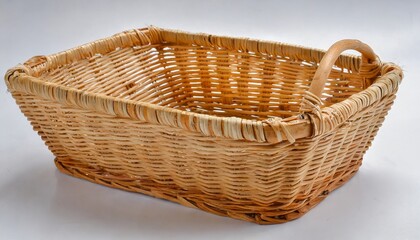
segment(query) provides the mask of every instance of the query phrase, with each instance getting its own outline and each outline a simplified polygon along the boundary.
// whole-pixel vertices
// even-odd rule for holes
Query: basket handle
[[[356,50],[362,54],[362,62],[374,62],[377,58],[374,52],[371,47],[364,43],[358,40],[349,39],[345,39],[337,42],[332,45],[328,50],[322,59],[310,85],[309,92],[319,97],[320,97],[325,86],[328,77],[331,72],[333,66],[336,61],[341,53],[347,50]]]

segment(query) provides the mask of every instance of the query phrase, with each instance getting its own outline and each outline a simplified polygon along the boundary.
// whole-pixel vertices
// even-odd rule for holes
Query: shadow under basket
[[[336,43],[327,51],[280,43],[185,32],[151,27],[127,31],[53,55],[35,57],[9,70],[5,77],[6,84],[22,111],[56,157],[55,162],[59,170],[70,175],[108,186],[158,197],[220,215],[262,224],[282,223],[299,217],[316,205],[332,191],[346,182],[356,173],[366,152],[392,104],[402,77],[402,70],[394,64],[381,62],[368,46],[356,40],[343,40]],[[340,55],[347,49],[358,50],[362,56]]]

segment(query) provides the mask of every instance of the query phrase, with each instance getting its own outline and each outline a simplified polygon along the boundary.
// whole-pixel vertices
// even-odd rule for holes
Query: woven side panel
[[[203,136],[198,133],[126,119],[118,118],[61,105],[38,97],[14,92],[13,95],[23,112],[57,158],[57,167],[63,172],[109,186],[142,193],[177,202],[190,207],[197,207],[209,212],[263,224],[284,222],[299,217],[323,199],[328,193],[344,183],[356,172],[361,163],[363,154],[369,146],[392,103],[394,94],[354,116],[343,126],[335,131],[313,138],[300,139],[293,144],[286,143],[274,144],[239,141]]]

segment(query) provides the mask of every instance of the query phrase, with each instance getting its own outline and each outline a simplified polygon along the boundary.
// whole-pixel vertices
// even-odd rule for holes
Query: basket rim
[[[382,63],[382,70],[380,74],[372,85],[340,102],[327,107],[323,107],[320,99],[309,95],[307,99],[311,104],[312,108],[298,115],[283,119],[278,117],[261,120],[253,120],[236,117],[224,117],[181,110],[141,101],[129,100],[81,90],[44,81],[39,76],[42,72],[92,56],[97,53],[96,49],[100,49],[105,53],[123,47],[130,47],[137,44],[152,44],[167,41],[187,42],[187,37],[192,37],[196,44],[213,44],[213,46],[227,46],[222,40],[231,40],[233,46],[236,40],[244,40],[244,38],[229,37],[200,33],[198,34],[152,27],[127,31],[64,51],[55,54],[44,56],[35,56],[24,63],[8,70],[5,76],[5,80],[9,90],[37,95],[49,100],[57,101],[63,104],[100,112],[119,117],[134,119],[147,122],[166,125],[200,133],[207,136],[221,137],[237,140],[244,140],[262,143],[279,143],[285,141],[292,143],[297,139],[308,137],[313,137],[334,129],[344,123],[348,118],[369,105],[381,100],[385,96],[396,90],[403,76],[401,68],[391,63]],[[325,51],[301,46],[268,41],[256,40],[246,38],[246,44],[241,48],[245,51],[254,50],[267,54],[282,53],[291,57],[300,58],[299,51],[310,51],[309,60],[320,62]],[[351,66],[357,71],[361,58],[358,56],[342,54],[337,61],[337,66],[351,62]]]

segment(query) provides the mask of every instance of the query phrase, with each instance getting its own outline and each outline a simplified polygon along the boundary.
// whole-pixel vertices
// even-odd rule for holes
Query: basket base
[[[104,185],[110,187],[144,194],[178,203],[182,205],[203,210],[215,214],[256,223],[259,224],[276,224],[290,221],[299,218],[322,201],[334,190],[341,186],[354,176],[360,166],[362,161],[358,161],[344,173],[334,175],[333,180],[329,179],[325,180],[323,186],[317,189],[317,194],[311,194],[311,196],[317,196],[310,199],[303,200],[304,204],[299,203],[295,209],[286,211],[282,210],[282,206],[273,206],[262,208],[255,205],[252,212],[244,210],[241,207],[236,210],[232,209],[232,205],[236,205],[232,201],[228,199],[221,201],[221,198],[216,199],[211,197],[203,198],[203,193],[195,193],[177,188],[157,183],[151,181],[135,180],[109,173],[103,170],[99,170],[85,164],[67,159],[63,160],[56,158],[54,161],[57,168],[63,173],[68,175]]]

